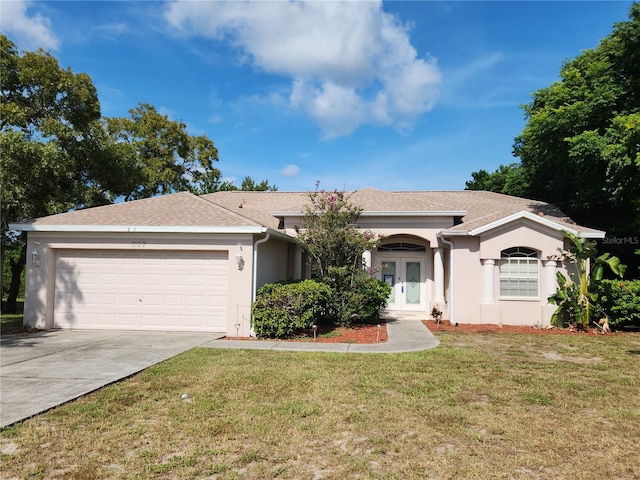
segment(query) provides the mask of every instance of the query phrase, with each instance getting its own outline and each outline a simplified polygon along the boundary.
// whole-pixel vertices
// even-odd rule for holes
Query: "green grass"
[[[132,479],[142,478],[289,479],[422,479],[429,478],[500,479],[625,479],[640,478],[637,448],[640,438],[640,336],[636,334],[614,335],[604,337],[439,333],[441,346],[430,351],[390,355],[369,355],[238,350],[195,349],[153,367],[140,374],[0,432],[1,469],[5,478]]]
[[[7,313],[0,314],[0,337],[3,337],[7,335],[21,334],[26,333],[31,333],[38,330],[23,326],[23,317],[24,301],[20,298],[17,302],[17,314],[5,314]],[[6,307],[4,300],[2,303],[2,311],[6,312]]]
[[[23,327],[23,318],[22,314],[18,314],[12,315],[6,314],[1,316],[0,317],[0,336],[5,337],[3,336],[22,333],[26,333],[30,331],[30,329]]]

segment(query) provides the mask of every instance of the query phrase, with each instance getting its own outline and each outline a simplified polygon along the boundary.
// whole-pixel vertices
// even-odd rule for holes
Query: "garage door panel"
[[[179,274],[167,274],[165,277],[165,285],[169,287],[172,286],[178,286],[182,285],[183,281],[183,275]]]
[[[113,255],[109,252],[104,252],[94,257],[88,257],[81,254],[80,255],[81,258],[85,258],[87,262],[93,262],[96,264],[100,263],[102,265],[116,265],[120,264],[122,260],[120,256]],[[136,262],[137,260],[136,256],[132,255],[130,258],[131,263]]]
[[[130,308],[135,307],[138,305],[139,301],[139,296],[136,294],[123,294],[120,296],[120,300],[119,304]]]
[[[164,299],[164,305],[168,307],[175,306],[183,306],[184,304],[184,296],[178,295],[169,294],[165,294]]]
[[[124,329],[136,327],[138,324],[138,315],[131,313],[120,313],[117,317],[119,326]],[[111,324],[114,320],[114,315],[105,315],[107,314],[101,316],[101,324],[106,325]]]
[[[95,284],[95,285],[99,284],[99,273],[90,273],[85,271],[81,271],[83,272],[77,274],[79,277],[79,281],[91,285],[91,284]]]
[[[116,273],[100,273],[97,280],[100,286],[116,285],[120,284],[119,277]],[[82,278],[79,280],[83,281],[86,279]]]
[[[123,273],[122,275],[121,273],[120,281],[122,285],[131,286],[137,286],[140,282],[140,275],[137,273]]]
[[[159,330],[179,330],[221,332],[226,331],[228,258],[226,252],[200,252],[196,254],[183,252],[63,251],[59,253],[56,267],[56,288],[54,326],[58,328],[85,328]]]
[[[205,283],[207,279],[207,275],[198,275],[192,274],[194,275],[188,275],[186,278],[186,284],[192,287],[197,287]]]
[[[186,298],[187,304],[191,306],[203,306],[207,303],[206,300],[207,300],[205,296],[203,295],[188,295]]]

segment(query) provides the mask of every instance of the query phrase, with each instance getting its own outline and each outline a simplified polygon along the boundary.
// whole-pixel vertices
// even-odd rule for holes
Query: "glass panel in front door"
[[[396,304],[396,283],[397,279],[396,272],[396,261],[383,261],[382,264],[382,280],[392,286],[392,290],[388,300],[389,304]]]
[[[410,305],[417,305],[421,303],[420,295],[421,287],[420,262],[416,262],[406,261],[406,268],[405,280],[406,284],[406,303]]]

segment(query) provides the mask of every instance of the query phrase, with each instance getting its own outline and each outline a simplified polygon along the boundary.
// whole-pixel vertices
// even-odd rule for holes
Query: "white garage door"
[[[58,255],[56,268],[54,328],[111,329],[222,332],[226,331],[227,303],[227,271],[228,256],[226,252],[139,252],[81,250],[77,251],[63,251]]]

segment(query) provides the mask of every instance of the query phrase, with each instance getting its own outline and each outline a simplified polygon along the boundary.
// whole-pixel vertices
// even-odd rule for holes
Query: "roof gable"
[[[555,231],[568,231],[572,234],[582,236],[586,238],[604,238],[604,232],[587,229],[583,227],[575,228],[577,226],[554,220],[550,220],[539,214],[537,215],[527,211],[520,211],[513,214],[498,219],[485,224],[479,227],[469,230],[456,230],[452,232],[443,232],[455,235],[458,234],[467,234],[471,236],[476,236],[516,222],[520,220],[525,219],[542,226]]]

